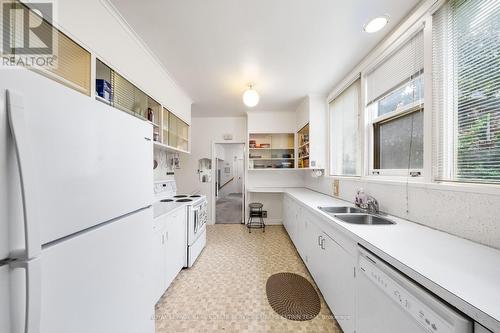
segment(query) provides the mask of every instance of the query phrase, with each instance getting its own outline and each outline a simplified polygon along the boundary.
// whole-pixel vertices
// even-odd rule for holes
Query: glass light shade
[[[243,97],[243,101],[245,105],[249,107],[253,107],[257,105],[259,101],[259,96],[256,90],[255,90],[251,87],[250,87],[244,92]]]
[[[380,16],[373,19],[366,24],[363,28],[365,32],[370,33],[374,33],[382,29],[389,21],[389,17],[387,16]]]

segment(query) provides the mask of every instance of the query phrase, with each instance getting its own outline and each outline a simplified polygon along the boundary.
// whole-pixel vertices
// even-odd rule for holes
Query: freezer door
[[[7,106],[11,128],[19,157],[20,173],[24,181],[24,203],[27,208],[28,224],[39,228],[41,245],[58,239],[152,204],[152,193],[151,186],[153,178],[152,164],[153,154],[151,124],[102,103],[31,71],[20,69],[3,72],[0,78],[0,94],[12,96]]]
[[[154,314],[151,245],[153,210],[149,208],[70,238],[46,247],[42,250],[41,307],[41,326],[40,333],[108,333],[113,332],[128,333],[154,333]]]

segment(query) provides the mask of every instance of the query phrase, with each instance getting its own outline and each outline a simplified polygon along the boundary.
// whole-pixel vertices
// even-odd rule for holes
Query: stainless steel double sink
[[[344,222],[352,224],[365,225],[387,225],[396,224],[395,222],[389,219],[376,214],[372,214],[362,209],[354,207],[321,207],[320,205],[319,209],[332,216]]]

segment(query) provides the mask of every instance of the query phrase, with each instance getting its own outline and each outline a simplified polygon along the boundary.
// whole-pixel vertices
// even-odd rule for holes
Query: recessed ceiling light
[[[366,24],[364,25],[363,30],[368,33],[374,33],[382,29],[389,21],[389,16],[387,15],[382,15],[384,16],[379,16],[371,20]]]
[[[259,96],[258,92],[254,89],[252,84],[249,84],[243,95],[243,101],[245,105],[249,107],[253,107],[257,105],[259,101]]]

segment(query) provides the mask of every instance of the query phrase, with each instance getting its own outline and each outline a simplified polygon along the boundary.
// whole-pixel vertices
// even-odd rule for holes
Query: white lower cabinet
[[[153,259],[153,268],[154,276],[153,274],[154,284],[154,302],[156,303],[161,296],[164,292],[166,288],[166,282],[164,278],[166,275],[166,246],[165,242],[166,234],[166,223],[153,229],[154,234]]]
[[[336,236],[330,229],[328,234],[323,231],[321,227],[324,222],[309,209],[292,200],[284,206],[289,206],[290,216],[289,220],[284,222],[288,233],[332,312],[342,329],[346,333],[353,333],[355,328],[355,271],[356,261],[355,256],[345,249],[344,246],[355,246],[355,244],[346,244],[346,238],[339,235],[335,242]]]
[[[154,283],[155,287],[154,302],[156,303],[173,281],[184,265],[187,248],[186,247],[186,213],[184,209],[179,209],[171,213],[158,218],[155,221],[153,230],[154,244],[153,250],[154,266]]]
[[[339,324],[345,333],[354,332],[355,326],[354,318],[355,310],[354,299],[355,301],[355,259],[335,241],[323,232],[321,238],[320,253],[321,263],[316,282],[330,308]]]

